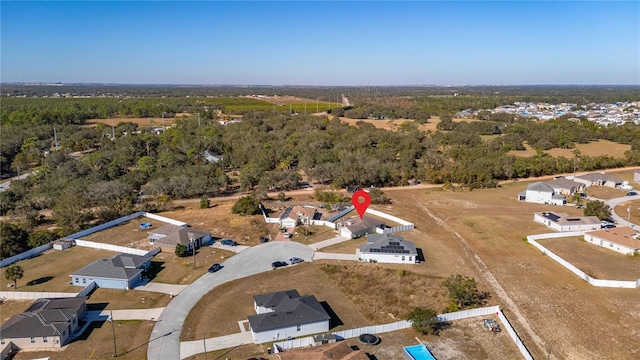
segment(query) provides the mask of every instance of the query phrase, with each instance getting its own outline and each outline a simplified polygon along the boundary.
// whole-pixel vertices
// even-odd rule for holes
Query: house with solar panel
[[[257,314],[248,316],[251,331],[256,344],[279,340],[283,340],[313,334],[327,332],[329,328],[330,316],[323,307],[313,295],[302,296],[295,290],[290,290],[254,295],[254,308]]]
[[[367,243],[360,246],[356,253],[360,261],[367,262],[395,263],[406,264],[414,264],[418,263],[418,253],[414,243],[412,241],[406,240],[402,237],[397,235],[388,234],[373,234],[367,235]]]
[[[601,229],[601,222],[599,218],[594,216],[570,216],[565,213],[558,213],[551,211],[534,213],[534,221],[544,225],[556,231],[564,232],[565,231],[589,231]]]
[[[127,290],[133,288],[141,282],[143,272],[149,268],[152,256],[149,252],[147,255],[141,256],[129,254],[120,254],[108,259],[105,258],[99,259],[70,275],[72,279],[72,284],[78,286],[86,286],[94,281],[97,287],[104,288]]]
[[[0,342],[3,348],[11,341],[14,349],[39,349],[60,348],[68,343],[72,334],[79,328],[79,321],[86,309],[85,303],[86,296],[67,298],[42,298],[35,301],[23,312],[12,317],[0,327]]]

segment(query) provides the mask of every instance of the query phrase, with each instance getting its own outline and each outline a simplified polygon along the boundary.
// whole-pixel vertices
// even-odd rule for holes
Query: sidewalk
[[[313,260],[330,259],[339,260],[358,261],[358,256],[355,254],[332,253],[330,253],[316,252],[313,257]]]
[[[236,253],[240,253],[241,251],[245,250],[250,247],[248,246],[239,245],[235,246],[221,245],[221,244],[217,242],[210,245],[209,246],[211,247],[229,251]]]
[[[350,239],[342,236],[338,236],[333,238],[322,241],[312,244],[308,245],[313,249],[316,250],[316,251],[325,247],[326,247],[350,240],[352,239]]]
[[[165,308],[161,307],[162,308],[138,309],[108,310],[96,311],[86,311],[82,319],[86,321],[100,321],[107,320],[110,315],[113,314],[113,320],[145,320],[156,321]]]
[[[251,332],[242,332],[239,333],[212,338],[208,338],[205,340],[206,344],[206,352],[230,348],[241,345],[250,344],[254,344]],[[200,340],[188,341],[180,343],[180,358],[183,359],[204,352],[204,344],[202,339]]]
[[[149,282],[143,285],[137,286],[132,290],[137,290],[162,293],[168,294],[177,295],[189,285],[180,285],[160,283],[153,282]]]

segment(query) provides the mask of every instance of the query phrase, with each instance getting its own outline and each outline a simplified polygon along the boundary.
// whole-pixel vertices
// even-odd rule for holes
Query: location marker
[[[362,219],[365,212],[370,204],[370,195],[362,189],[360,189],[354,193],[352,197],[352,203],[359,215],[361,219]]]

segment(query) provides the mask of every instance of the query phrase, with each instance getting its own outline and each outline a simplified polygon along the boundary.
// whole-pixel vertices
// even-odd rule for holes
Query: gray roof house
[[[556,192],[554,188],[550,185],[545,182],[535,182],[527,185],[527,187],[525,191],[519,193],[518,200],[528,202],[544,204],[563,205],[566,203],[566,198],[562,195]]]
[[[367,243],[360,246],[360,249],[356,252],[361,261],[370,262],[398,263],[411,264],[417,263],[418,252],[413,242],[405,239],[400,235],[388,234],[372,234],[367,236]]]
[[[59,348],[67,344],[71,337],[78,327],[78,322],[84,313],[86,296],[67,298],[42,298],[35,301],[23,312],[12,317],[0,327],[0,336],[3,347],[10,341],[19,349],[34,349]]]
[[[247,316],[255,343],[261,343],[324,332],[328,331],[331,317],[313,295],[300,296],[296,289],[278,292],[254,295],[254,305],[257,315]]]
[[[567,195],[569,196],[581,191],[586,187],[584,183],[577,182],[563,177],[559,177],[552,180],[544,182],[554,189],[554,193],[562,195]]]
[[[595,172],[577,176],[575,177],[575,181],[583,183],[587,186],[594,186],[592,185],[601,186],[616,187],[624,182],[622,180],[614,176],[609,175],[603,172]]]
[[[148,237],[150,244],[156,244],[163,248],[163,251],[167,250],[172,251],[172,249],[166,249],[169,248],[175,248],[177,244],[184,245],[189,250],[191,250],[192,243],[195,243],[196,248],[203,246],[211,241],[211,233],[207,231],[197,229],[189,227],[167,224],[148,232]]]
[[[340,234],[345,237],[354,238],[358,238],[367,234],[375,233],[377,228],[384,227],[384,222],[380,220],[370,217],[364,215],[362,219],[358,216],[354,217],[343,220],[338,223],[340,228]]]
[[[142,281],[142,275],[145,270],[149,268],[152,255],[148,254],[143,256],[128,254],[118,254],[111,258],[107,259],[106,258],[100,259],[71,274],[73,285],[82,286],[86,286],[94,281],[97,287],[127,290],[132,288]]]

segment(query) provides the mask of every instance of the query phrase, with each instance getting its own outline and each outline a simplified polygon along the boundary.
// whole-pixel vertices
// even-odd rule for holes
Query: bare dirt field
[[[537,241],[550,250],[591,276],[599,279],[622,280],[636,280],[640,279],[640,261],[616,252],[584,241],[582,237],[566,237],[568,238],[546,239]]]
[[[25,360],[39,358],[50,358],[51,360],[102,359],[110,359],[114,354],[113,329],[110,322],[93,322],[81,337],[68,345],[61,351],[21,351],[12,359],[17,360]],[[118,359],[135,360],[141,360],[146,359],[146,353],[147,345],[153,326],[153,322],[149,321],[116,321],[115,326],[116,344]]]
[[[584,144],[580,143],[576,144],[576,148],[580,150],[581,154],[593,157],[598,156],[607,155],[616,158],[623,158],[625,151],[630,150],[631,145],[615,143],[607,140],[600,140],[598,141]],[[543,152],[555,157],[563,156],[563,157],[572,159],[576,156],[573,153],[574,149],[559,149],[555,148]],[[508,153],[510,154],[523,157],[532,156],[536,154],[536,150],[532,148],[527,144],[525,144],[526,150],[515,150]]]
[[[378,128],[395,131],[402,124],[406,122],[413,122],[413,119],[403,119],[385,120],[363,119],[355,119],[343,117],[339,117],[340,120],[354,126],[357,122],[362,121],[373,125]],[[434,132],[437,130],[437,126],[441,119],[437,116],[432,116],[425,125],[418,125],[418,127],[421,131],[428,132]],[[467,122],[480,121],[475,119],[455,118],[452,120],[455,122],[460,122],[465,121]]]
[[[517,193],[526,187],[526,183],[519,182],[494,189],[455,192],[438,189],[393,191],[388,193],[393,202],[391,213],[416,223],[416,229],[409,233],[416,242],[416,246],[423,249],[426,259],[426,266],[431,272],[460,273],[475,277],[482,286],[492,289],[491,303],[499,303],[535,358],[564,359],[636,359],[640,353],[637,339],[640,334],[640,294],[637,289],[613,289],[593,287],[548,258],[523,240],[526,235],[547,232],[547,228],[532,221],[533,213],[553,209],[545,205],[516,202]],[[578,216],[582,211],[568,207],[559,210]],[[604,338],[601,334],[613,334]]]

